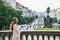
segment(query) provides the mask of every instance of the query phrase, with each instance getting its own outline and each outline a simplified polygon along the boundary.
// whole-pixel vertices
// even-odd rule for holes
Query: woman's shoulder
[[[17,24],[14,24],[14,26],[17,26]]]

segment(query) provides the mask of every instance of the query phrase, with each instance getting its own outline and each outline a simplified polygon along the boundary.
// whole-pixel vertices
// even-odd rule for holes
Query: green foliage
[[[46,17],[44,17],[44,24],[46,21]]]
[[[22,17],[21,14],[22,16],[22,11],[18,11],[14,9],[10,6],[8,4],[4,4],[6,3],[2,1],[4,0],[0,0],[0,29],[3,28],[4,25],[6,29],[6,24],[8,26],[9,26],[11,22],[13,17],[17,17],[19,21],[19,25],[20,24],[30,23],[34,18],[35,17]],[[8,30],[10,28],[8,27],[7,27]]]
[[[51,18],[50,16],[50,23],[56,23],[57,22],[57,18]],[[44,23],[45,23],[47,19],[46,18],[45,16],[44,18]]]
[[[5,1],[4,3],[2,0],[0,0],[0,24],[5,24],[9,25],[11,22],[13,17],[17,17],[19,20],[19,24],[31,23],[30,22],[35,18],[33,17],[24,17],[20,16],[23,14],[22,13],[21,11],[18,11],[14,9],[10,6],[6,4],[5,5]],[[6,7],[6,5],[7,5],[7,6]]]
[[[59,28],[36,28],[33,30],[60,30]]]
[[[34,18],[35,17],[21,17],[20,20],[20,24],[30,23]]]
[[[17,11],[10,6],[6,6],[5,4],[6,3],[1,0],[0,1],[0,23],[3,24],[8,24],[9,25],[10,24],[13,17],[18,17],[19,18],[20,17],[22,12],[21,11]]]
[[[44,22],[45,24],[47,19],[48,21],[48,18],[44,17]],[[49,22],[52,23],[52,18],[49,18]]]
[[[52,18],[52,22],[55,23],[57,22],[57,18],[55,17],[56,18]]]
[[[58,24],[60,24],[60,20],[58,20]]]
[[[50,18],[50,23],[52,23],[52,18]]]
[[[22,16],[22,12],[21,11],[17,11],[17,14],[16,14],[19,21],[19,25],[21,22],[20,21],[21,19],[19,18],[22,18],[21,14]]]

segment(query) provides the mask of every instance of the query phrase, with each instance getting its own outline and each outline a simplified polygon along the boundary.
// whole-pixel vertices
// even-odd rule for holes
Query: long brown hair
[[[14,31],[13,30],[13,25],[17,23],[16,22],[17,17],[13,17],[12,21],[10,25],[10,30]]]

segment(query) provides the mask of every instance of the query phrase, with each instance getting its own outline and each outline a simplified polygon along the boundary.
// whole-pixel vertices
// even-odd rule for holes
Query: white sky
[[[48,6],[52,9],[55,9],[60,7],[60,0],[15,0],[20,3],[26,7],[28,7],[28,8],[33,10],[34,11],[42,12],[45,11]]]

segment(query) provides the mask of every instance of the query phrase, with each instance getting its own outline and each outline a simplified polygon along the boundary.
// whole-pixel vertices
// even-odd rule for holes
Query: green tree
[[[4,4],[6,3],[2,1],[4,0],[0,0],[0,25],[1,23],[0,27],[2,25],[10,25],[11,22],[13,17],[17,17],[19,20],[19,24],[31,23],[30,22],[35,18],[33,17],[22,17],[21,14],[22,16],[22,11],[18,11],[14,9],[10,6],[6,4]]]
[[[22,11],[21,13],[21,11],[17,11],[10,6],[6,4],[4,4],[6,3],[2,1],[4,0],[0,0],[0,24],[3,25],[4,24],[9,25],[10,24],[13,17],[16,17],[20,20],[19,16],[20,18],[21,16]],[[19,20],[19,22],[20,22],[20,21]]]
[[[20,20],[23,20],[20,18],[22,18],[21,14],[22,16],[22,11],[19,11],[18,9],[17,13],[17,17],[19,21],[19,25],[21,22]]]
[[[57,23],[57,18],[55,17],[56,18],[52,18],[52,22],[55,23]]]
[[[44,24],[46,21],[46,17],[44,17]]]
[[[52,23],[52,18],[50,16],[50,23]]]
[[[52,18],[50,16],[49,21],[51,24],[52,22]],[[44,17],[44,23],[46,23],[47,17]]]
[[[58,24],[60,24],[60,20],[58,20]]]
[[[34,19],[34,17],[21,17],[20,20],[20,24],[31,23]]]

